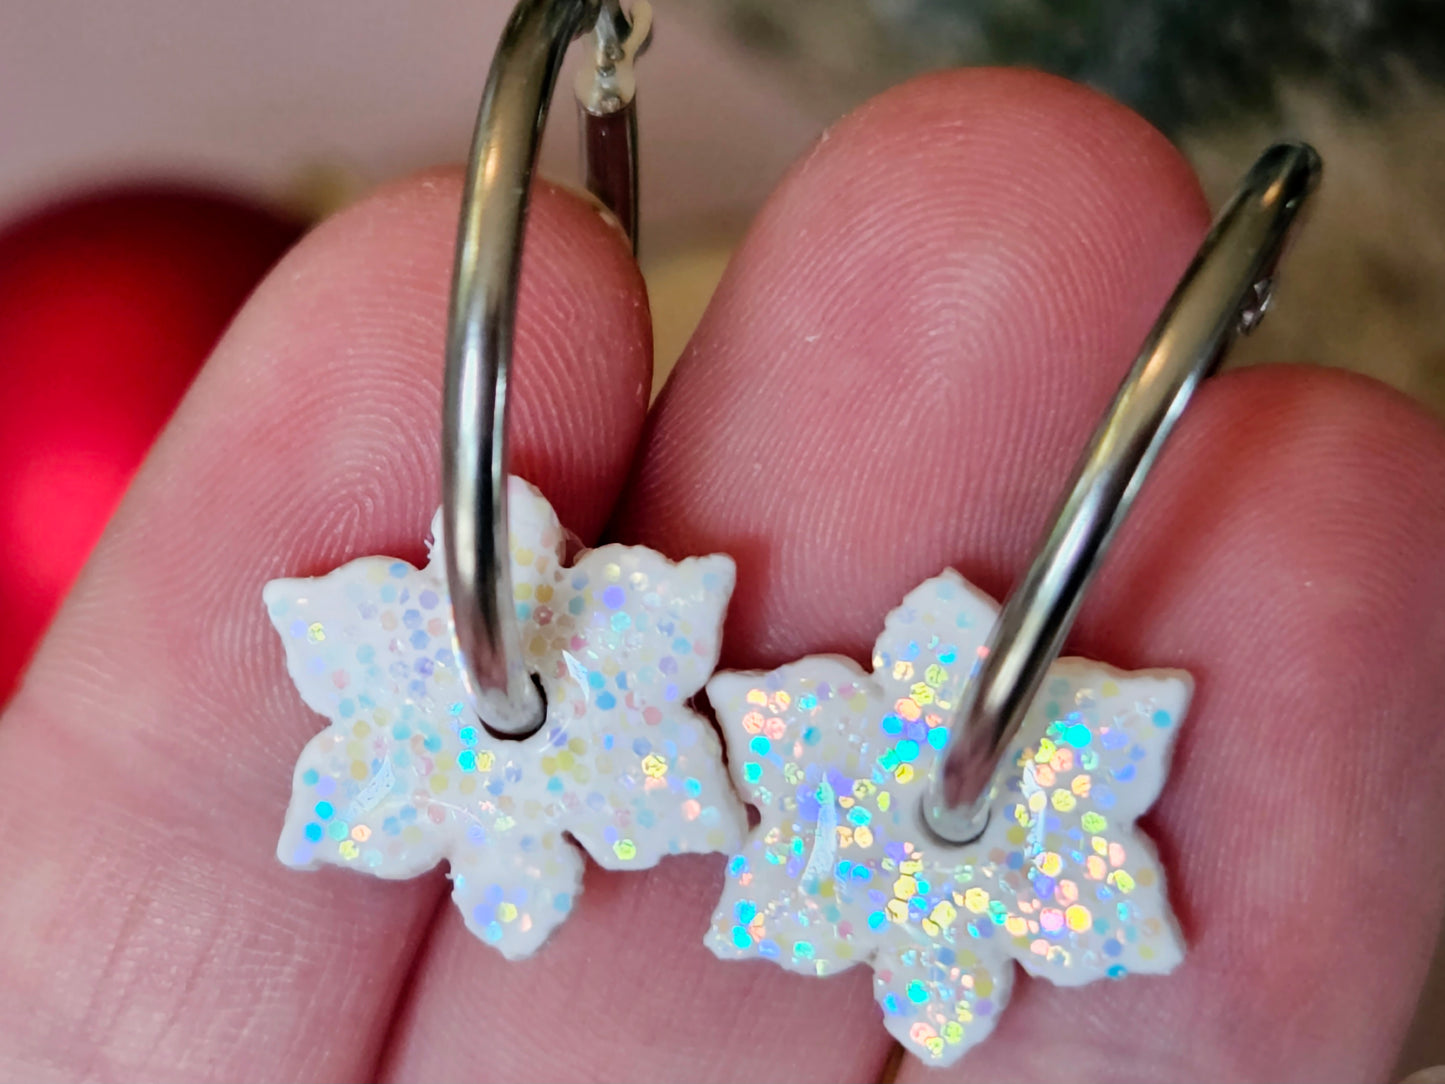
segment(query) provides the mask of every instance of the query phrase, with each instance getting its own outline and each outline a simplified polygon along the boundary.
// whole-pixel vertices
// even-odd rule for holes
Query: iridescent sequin
[[[471,931],[510,957],[527,956],[566,917],[580,888],[583,859],[561,836],[566,831],[606,869],[648,868],[667,854],[737,849],[747,821],[724,773],[716,734],[686,703],[712,672],[735,568],[725,555],[671,562],[649,549],[611,545],[586,553],[571,567],[563,566],[563,533],[551,507],[536,489],[514,478],[509,493],[513,584],[527,663],[543,684],[549,709],[541,730],[522,741],[496,739],[482,725],[463,692],[457,665],[443,558],[437,544],[424,570],[388,558],[362,558],[318,579],[273,581],[264,589],[268,611],[284,642],[290,673],[305,702],[332,722],[306,746],[295,769],[293,793],[277,852],[284,864],[300,868],[339,864],[386,878],[408,878],[449,860],[455,901]]]
[[[916,588],[888,618],[867,674],[847,658],[811,657],[769,673],[718,673],[707,686],[727,741],[734,781],[762,819],[728,864],[726,885],[707,942],[723,958],[762,957],[801,973],[824,975],[864,962],[871,965],[886,1026],[908,1048],[932,1064],[948,1064],[989,1033],[1009,995],[1014,959],[1031,973],[1067,985],[1136,972],[1167,972],[1184,952],[1152,847],[1133,825],[1157,796],[1192,684],[1178,671],[1122,672],[1077,658],[1057,661],[1006,758],[1008,772],[984,836],[966,847],[941,847],[921,829],[919,806],[929,771],[946,742],[949,717],[997,614],[995,604],[950,571]]]

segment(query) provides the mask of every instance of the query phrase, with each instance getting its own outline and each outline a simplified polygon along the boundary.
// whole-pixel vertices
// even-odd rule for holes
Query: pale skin
[[[0,724],[0,1079],[877,1080],[891,1054],[864,968],[822,981],[712,958],[701,941],[721,885],[722,856],[674,858],[644,875],[589,872],[576,912],[535,958],[512,964],[464,932],[440,873],[408,884],[282,869],[272,854],[298,749],[323,725],[296,697],[259,599],[263,583],[379,552],[417,559],[437,500],[438,410],[446,288],[460,184],[447,172],[392,187],[327,222],[285,259],[239,316],[150,458]],[[539,187],[528,236],[512,421],[516,471],[539,485],[579,536],[646,543],[673,557],[723,550],[739,564],[722,665],[766,668],[821,650],[864,655],[887,613],[916,584],[950,564],[997,596],[1019,577],[1077,453],[1208,224],[1197,182],[1177,152],[1133,114],[1089,92],[1042,76],[981,71],[932,77],[891,92],[843,122],[783,182],[753,227],[678,371],[644,425],[651,350],[643,283],[619,236],[580,199]],[[1405,399],[1360,378],[1285,365],[1228,373],[1202,388],[1085,605],[1072,646],[1119,667],[1184,667],[1198,683],[1170,782],[1145,827],[1158,841],[1190,952],[1177,973],[1065,991],[1023,980],[995,1035],[949,1071],[899,1065],[900,1079],[1382,1079],[1389,1071],[1428,962],[1445,892],[1445,730],[1445,432]]]

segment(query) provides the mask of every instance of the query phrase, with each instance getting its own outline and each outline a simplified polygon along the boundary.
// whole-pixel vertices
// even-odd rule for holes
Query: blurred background
[[[510,5],[502,0],[250,0],[242,5],[214,0],[5,0],[0,16],[0,347],[8,391],[0,401],[0,683],[1,702],[144,452],[237,306],[268,267],[307,226],[385,180],[464,156],[486,65]],[[998,62],[1044,68],[1091,84],[1134,106],[1180,145],[1218,201],[1265,143],[1282,136],[1305,136],[1323,152],[1327,179],[1282,283],[1285,303],[1235,355],[1236,365],[1261,356],[1305,359],[1367,371],[1445,413],[1445,3],[1429,0],[790,0],[657,0],[657,37],[641,67],[643,264],[653,297],[659,382],[683,346],[743,229],[780,174],[827,124],[874,92],[928,68]],[[544,151],[544,172],[571,180],[576,121],[563,89]],[[1401,1070],[1445,1060],[1445,1009],[1424,1009]]]

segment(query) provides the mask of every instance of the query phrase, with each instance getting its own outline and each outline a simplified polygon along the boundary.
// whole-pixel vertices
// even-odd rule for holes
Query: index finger
[[[418,555],[436,504],[442,338],[460,185],[450,173],[401,184],[325,224],[278,267],[237,320],[151,456],[0,726],[0,1076],[18,1078],[350,1079],[369,1075],[408,967],[438,900],[441,878],[391,885],[337,871],[300,876],[274,861],[295,755],[324,724],[298,701],[261,601],[261,586],[277,576],[321,573],[358,554]],[[535,197],[525,256],[516,350],[513,469],[544,489],[568,527],[591,537],[607,518],[641,426],[651,359],[644,292],[624,238],[583,202],[546,187]]]

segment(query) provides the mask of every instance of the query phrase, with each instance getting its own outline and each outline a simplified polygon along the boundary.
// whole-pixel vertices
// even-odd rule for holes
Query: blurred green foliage
[[[1001,63],[1036,67],[1093,85],[1126,102],[1167,132],[1248,113],[1269,115],[1282,81],[1323,85],[1351,107],[1365,108],[1385,95],[1406,72],[1433,81],[1445,80],[1445,0],[940,0],[724,0],[734,30],[755,45],[806,63],[811,60],[824,78],[847,82],[865,94],[917,71],[959,64]]]

